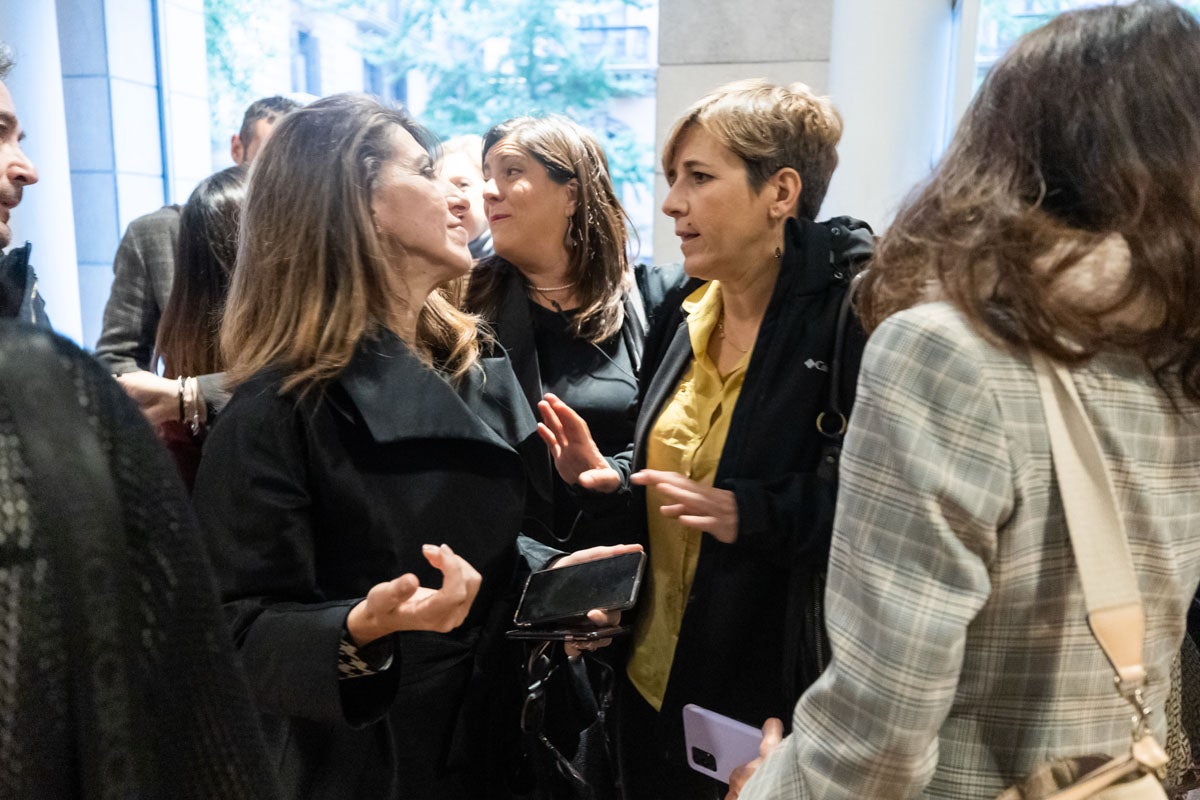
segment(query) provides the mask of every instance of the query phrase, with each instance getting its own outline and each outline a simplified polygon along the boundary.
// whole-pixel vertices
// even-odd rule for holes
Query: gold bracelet
[[[191,390],[189,395],[191,410],[190,429],[193,436],[199,435],[202,428],[201,414],[200,411],[199,388],[198,379],[194,377],[190,377],[186,379],[186,384]]]

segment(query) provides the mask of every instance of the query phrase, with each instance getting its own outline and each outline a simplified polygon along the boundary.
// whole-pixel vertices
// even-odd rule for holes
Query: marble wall
[[[659,55],[656,118],[656,156],[660,154],[667,133],[680,114],[707,91],[733,80],[762,77],[777,83],[804,82],[822,94],[828,90],[834,0],[758,0],[751,5],[723,0],[660,0]],[[654,227],[655,262],[664,263],[681,260],[672,221],[660,213]],[[661,163],[656,163],[656,206],[660,207],[667,191]]]

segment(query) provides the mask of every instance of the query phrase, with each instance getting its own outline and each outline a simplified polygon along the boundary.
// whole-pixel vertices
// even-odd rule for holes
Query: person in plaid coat
[[[1146,703],[1162,710],[1200,573],[1200,196],[1200,23],[1170,2],[1147,0],[1064,15],[1022,39],[991,72],[931,181],[913,197],[884,238],[863,289],[861,308],[870,336],[844,452],[826,598],[833,662],[795,707],[792,735],[780,743],[769,729],[760,758],[732,780],[731,796],[744,798],[989,798],[1052,758],[1129,751],[1131,714],[1113,687],[1111,669],[1088,629],[1080,582],[1072,555],[1029,350],[1067,362],[1112,474],[1145,609]],[[1160,710],[1149,719],[1157,739],[1165,740],[1166,719]]]

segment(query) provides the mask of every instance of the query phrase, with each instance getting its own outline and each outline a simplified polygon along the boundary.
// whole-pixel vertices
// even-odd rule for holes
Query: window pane
[[[990,68],[1020,36],[1040,26],[1062,12],[1091,7],[1114,4],[1112,0],[980,0],[979,33],[976,50],[974,87],[977,89]],[[1177,4],[1196,13],[1200,13],[1200,0],[1177,0]]]

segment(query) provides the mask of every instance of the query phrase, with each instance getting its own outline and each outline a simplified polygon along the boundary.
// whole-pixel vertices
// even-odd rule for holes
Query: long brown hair
[[[206,375],[223,370],[218,343],[220,316],[235,263],[241,212],[246,193],[246,168],[235,165],[206,178],[195,189],[181,211],[179,236],[171,294],[159,324],[155,349],[157,357],[162,359],[164,374],[169,377]]]
[[[860,309],[870,329],[896,311],[919,303],[930,285],[961,309],[979,332],[995,341],[1033,347],[1067,362],[1080,362],[1106,347],[1126,348],[1141,354],[1160,374],[1179,371],[1187,396],[1200,400],[1200,133],[1200,25],[1189,13],[1164,0],[1145,1],[1067,13],[1022,38],[993,68],[967,112],[948,151],[928,183],[912,194],[881,242],[863,288]],[[1131,262],[1126,288],[1109,303],[1079,303],[1050,290],[1055,280],[1114,233],[1127,241]],[[1151,311],[1151,321],[1137,330],[1105,324],[1106,317],[1135,303]]]
[[[575,336],[596,343],[609,339],[621,329],[624,321],[623,297],[629,281],[629,267],[626,249],[629,236],[628,218],[613,188],[606,156],[598,141],[587,129],[562,116],[549,115],[542,117],[518,117],[492,127],[483,138],[483,158],[499,142],[506,139],[519,146],[544,167],[553,181],[561,185],[576,180],[577,188],[575,211],[569,220],[567,248],[569,254],[568,277],[577,284],[575,295],[580,301],[580,308],[572,323]],[[511,266],[499,256],[482,261],[472,273],[466,304],[488,315],[499,301],[499,288]]]
[[[254,164],[243,220],[237,262],[221,332],[221,345],[232,385],[269,366],[288,371],[282,390],[309,389],[334,377],[347,365],[362,338],[379,333],[404,299],[399,271],[390,264],[371,216],[371,195],[381,167],[393,157],[394,129],[403,128],[434,156],[437,148],[432,137],[403,110],[387,108],[365,95],[331,95],[283,118]],[[437,368],[456,380],[472,368],[481,356],[476,317],[460,311],[439,291],[430,295],[419,312],[414,350]]]

